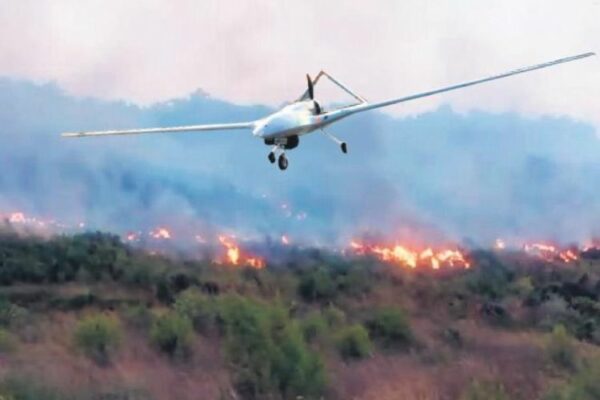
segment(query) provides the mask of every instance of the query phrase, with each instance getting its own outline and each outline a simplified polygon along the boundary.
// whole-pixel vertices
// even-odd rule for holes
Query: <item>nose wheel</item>
[[[268,159],[270,163],[275,163],[276,159],[275,153],[272,150],[268,155]]]
[[[283,152],[279,157],[278,160],[278,166],[280,170],[286,170],[288,166],[288,160]]]

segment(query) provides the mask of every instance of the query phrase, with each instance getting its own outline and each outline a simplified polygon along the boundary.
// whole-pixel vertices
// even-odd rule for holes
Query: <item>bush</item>
[[[214,323],[217,315],[217,309],[215,299],[206,295],[205,295],[196,289],[188,289],[178,296],[175,302],[174,307],[177,312],[183,316],[187,317],[192,323],[195,330],[200,333],[206,333]]]
[[[278,305],[272,306],[231,295],[222,301],[222,318],[225,330],[227,355],[234,367],[234,381],[239,393],[245,398],[255,399],[276,397],[291,398],[320,398],[326,383],[325,370],[321,359],[309,349],[305,342],[298,324],[290,319],[286,310]]]
[[[131,326],[141,331],[147,332],[151,327],[154,320],[154,316],[148,307],[142,304],[127,306],[123,311],[123,315],[127,323]]]
[[[565,369],[571,370],[575,370],[577,366],[577,360],[575,347],[572,339],[567,332],[563,325],[556,325],[549,337],[545,345],[545,352],[549,360],[552,364]]]
[[[371,355],[372,346],[368,331],[361,325],[355,324],[341,329],[336,338],[336,344],[339,352],[343,359],[347,360],[352,359],[361,359]]]
[[[367,326],[372,337],[380,341],[385,347],[404,347],[409,345],[413,340],[413,336],[411,328],[403,311],[395,308],[383,308],[375,311],[373,317],[367,320]]]
[[[327,324],[331,328],[336,328],[346,323],[346,315],[344,311],[334,306],[329,306],[324,310],[323,315]]]
[[[544,397],[547,400],[596,400],[600,398],[600,360],[593,360],[587,365],[586,365],[565,384],[561,387],[554,389]]]
[[[4,329],[0,329],[0,353],[6,353],[11,352],[16,349],[17,342],[15,337],[9,332]]]
[[[28,312],[25,308],[16,305],[11,303],[4,297],[0,297],[0,327],[8,328],[13,327],[26,319]]]
[[[0,400],[103,400],[151,400],[152,398],[146,391],[133,388],[119,386],[106,388],[106,385],[102,385],[102,390],[87,390],[74,392],[74,390],[53,388],[35,379],[18,375],[10,375],[0,380]]]
[[[305,301],[316,301],[325,302],[332,301],[336,296],[336,284],[335,282],[327,271],[322,269],[318,269],[306,273],[301,277],[298,289],[299,293]]]
[[[56,391],[42,385],[36,380],[9,376],[11,377],[4,378],[0,383],[0,400],[66,400],[67,398]]]
[[[191,343],[193,336],[193,330],[191,321],[186,317],[174,312],[168,312],[155,320],[151,330],[151,339],[158,347],[162,351],[173,357],[180,357],[185,358],[190,354],[191,348]]]
[[[501,261],[495,254],[489,251],[480,250],[471,253],[471,258],[478,268],[470,273],[467,280],[467,288],[473,293],[480,295],[489,300],[500,300],[508,294],[510,287],[511,280],[513,279],[513,272],[505,265]]]
[[[97,314],[88,316],[79,321],[75,330],[74,338],[76,345],[86,353],[90,357],[102,364],[108,362],[110,357],[110,353],[116,349],[120,343],[121,337],[121,333],[118,321],[114,318],[101,314]]]
[[[495,382],[483,381],[473,381],[468,387],[459,399],[464,400],[508,400],[509,398],[504,388],[501,384]]]
[[[307,342],[311,343],[320,338],[324,337],[327,332],[328,328],[327,322],[319,312],[313,312],[306,317],[302,322],[301,327],[304,338]]]

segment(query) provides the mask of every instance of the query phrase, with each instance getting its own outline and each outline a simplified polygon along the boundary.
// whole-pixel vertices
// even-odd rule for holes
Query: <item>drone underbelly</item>
[[[314,131],[317,127],[313,122],[308,124],[291,124],[279,125],[275,131],[275,129],[271,132],[265,135],[264,138],[272,138],[283,137],[298,136],[306,134]]]

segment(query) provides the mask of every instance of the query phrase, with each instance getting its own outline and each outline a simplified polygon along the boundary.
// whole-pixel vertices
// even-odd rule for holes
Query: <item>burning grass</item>
[[[0,234],[0,317],[0,327],[16,339],[15,350],[2,355],[8,361],[0,368],[0,379],[18,371],[67,393],[77,393],[102,386],[142,388],[149,397],[191,399],[201,392],[210,398],[341,398],[381,399],[392,398],[455,399],[488,388],[502,388],[511,399],[541,399],[550,384],[569,384],[570,378],[551,366],[545,345],[552,329],[561,329],[561,339],[569,343],[576,373],[600,352],[600,266],[590,249],[578,251],[576,259],[562,260],[557,246],[551,258],[510,248],[469,251],[456,247],[392,245],[356,243],[344,252],[297,248],[291,242],[279,244],[281,252],[277,262],[240,239],[226,235],[216,241],[218,252],[206,260],[151,255],[114,235],[90,233],[42,238],[9,233]],[[111,346],[110,363],[99,363],[77,350],[76,329],[88,315],[110,315],[119,325],[120,346]],[[92,334],[93,352],[103,352],[104,345]],[[171,231],[156,241],[172,241],[180,235]]]

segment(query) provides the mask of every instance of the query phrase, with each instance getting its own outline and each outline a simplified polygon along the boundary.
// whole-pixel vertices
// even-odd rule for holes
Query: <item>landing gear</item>
[[[344,154],[347,154],[348,151],[346,142],[344,142],[340,140],[339,139],[328,132],[322,129],[320,130],[330,139],[340,146],[341,150]]]
[[[289,147],[285,147],[291,143],[285,142],[287,143],[275,143],[268,155],[269,162],[273,164],[276,160],[280,170],[286,170],[289,164],[288,160],[285,155],[285,150]],[[298,143],[297,136],[295,142],[292,137],[291,148],[296,147]],[[287,138],[284,138],[286,141],[291,139]],[[267,143],[267,141],[264,142]]]
[[[285,155],[285,153],[283,153],[279,156],[278,161],[278,166],[280,170],[286,170],[288,166],[288,160]]]

